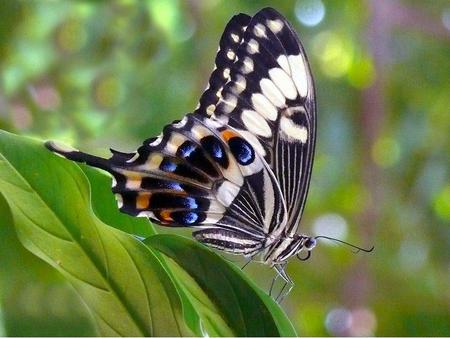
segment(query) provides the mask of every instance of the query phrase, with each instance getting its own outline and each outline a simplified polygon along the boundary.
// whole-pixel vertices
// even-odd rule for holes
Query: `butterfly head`
[[[301,235],[297,235],[298,237],[297,241],[302,245],[299,245],[298,250],[295,254],[299,260],[305,261],[305,260],[309,259],[311,255],[311,251],[314,249],[317,244],[317,242],[316,238]],[[301,256],[301,252],[306,252],[306,256]]]
[[[268,251],[265,261],[277,264],[281,264],[288,260],[291,257],[296,255],[301,260],[306,260],[310,257],[312,248],[313,250],[317,243],[316,238],[298,234],[292,236],[288,236],[280,238],[278,243],[274,245],[272,250]],[[306,257],[302,257],[304,256],[303,252],[306,252]]]

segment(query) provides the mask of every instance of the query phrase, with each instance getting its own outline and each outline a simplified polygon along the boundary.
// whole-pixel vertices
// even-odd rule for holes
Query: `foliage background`
[[[253,13],[268,5],[274,6],[294,24],[307,50],[316,80],[319,104],[318,144],[310,194],[301,229],[308,234],[325,234],[366,246],[376,246],[372,254],[352,254],[347,248],[320,243],[308,262],[293,261],[288,269],[297,285],[283,305],[301,335],[450,335],[450,226],[450,193],[449,170],[450,136],[450,7],[447,1],[352,1],[298,0],[273,3],[266,1],[139,1],[125,0],[103,1],[32,1],[4,0],[0,3],[0,128],[20,134],[46,139],[57,139],[99,155],[108,156],[108,147],[132,152],[145,138],[158,134],[164,125],[193,110],[210,73],[219,38],[228,19],[237,12]],[[0,220],[0,335],[92,335],[94,331],[86,309],[74,292],[56,272],[26,251],[19,243],[9,220]],[[247,271],[263,288],[268,289],[273,272],[263,266],[251,265]]]

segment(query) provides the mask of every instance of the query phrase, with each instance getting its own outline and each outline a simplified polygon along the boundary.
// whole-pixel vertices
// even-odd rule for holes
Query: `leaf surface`
[[[199,286],[222,315],[225,321],[234,331],[239,336],[297,336],[294,328],[280,307],[271,298],[244,275],[242,271],[235,266],[227,262],[217,254],[195,241],[179,236],[167,234],[161,234],[149,238],[144,242],[151,247],[159,250],[181,267]]]
[[[108,226],[99,220],[94,214],[90,205],[89,185],[86,178],[77,166],[55,156],[47,151],[40,142],[6,133],[0,131],[0,190],[9,204],[19,238],[26,248],[53,266],[65,276],[77,291],[88,306],[102,335],[151,336],[174,336],[195,334],[186,326],[183,316],[182,303],[174,283],[161,262],[160,257],[132,236]]]
[[[129,217],[119,212],[110,189],[110,179],[98,171],[60,158],[46,150],[41,142],[0,131],[0,192],[8,203],[19,238],[26,248],[61,272],[74,287],[90,310],[101,335],[152,336],[188,336],[197,335],[220,336],[293,336],[295,332],[282,310],[273,300],[251,282],[240,270],[197,242],[179,236],[167,235],[156,235],[155,229],[147,220]],[[122,230],[141,236],[150,236],[144,243]],[[91,188],[93,192],[92,202],[90,194]]]

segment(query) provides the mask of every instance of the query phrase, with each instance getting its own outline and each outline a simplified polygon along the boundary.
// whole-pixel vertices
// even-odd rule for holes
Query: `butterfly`
[[[292,287],[292,281],[285,271],[286,264],[290,257],[297,255],[301,259],[307,259],[315,246],[317,238],[298,233],[298,228],[306,202],[313,164],[316,136],[316,99],[314,81],[305,51],[291,24],[273,8],[264,8],[254,15],[238,14],[229,21],[223,33],[208,86],[201,96],[197,108],[182,119],[165,126],[159,136],[147,139],[135,153],[125,153],[112,150],[112,157],[106,160],[50,141],[45,144],[50,150],[71,160],[84,163],[108,171],[113,177],[112,191],[115,195],[120,211],[133,216],[149,218],[152,222],[169,227],[191,227],[196,229],[192,234],[197,241],[225,252],[253,258],[259,255],[262,262],[275,268],[281,278]],[[302,251],[306,252],[306,258],[299,255]]]

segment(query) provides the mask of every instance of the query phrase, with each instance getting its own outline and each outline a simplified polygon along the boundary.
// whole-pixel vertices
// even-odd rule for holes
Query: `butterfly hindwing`
[[[206,228],[220,228],[240,233],[244,236],[252,236],[260,241],[265,238],[273,217],[283,217],[286,213],[264,203],[266,193],[272,196],[269,201],[282,199],[279,191],[265,191],[259,180],[276,180],[265,166],[265,161],[239,133],[218,121],[192,114],[188,114],[184,119],[166,126],[160,136],[146,140],[136,153],[130,154],[113,151],[113,156],[107,160],[77,151],[67,151],[58,147],[52,143],[46,143],[50,149],[68,158],[104,169],[111,173],[114,178],[112,190],[116,197],[120,210],[133,216],[146,217],[161,225]]]

